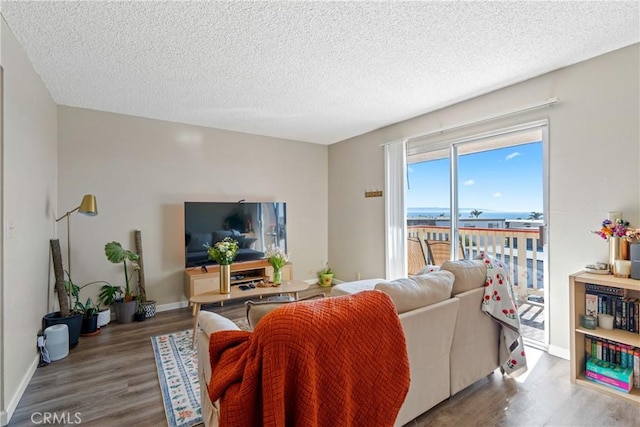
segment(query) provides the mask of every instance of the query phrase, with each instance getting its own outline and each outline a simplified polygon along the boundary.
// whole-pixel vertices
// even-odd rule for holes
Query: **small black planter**
[[[69,332],[69,350],[78,345],[83,316],[82,313],[66,317],[61,317],[59,311],[44,315],[42,320],[43,326],[43,330],[50,326],[58,324],[66,324]]]
[[[95,333],[98,328],[97,327],[98,315],[96,314],[89,318],[87,318],[83,317],[82,321],[81,330],[81,335],[84,335],[91,334]]]
[[[135,313],[134,318],[134,320],[140,322],[145,320],[146,319],[146,315],[143,311],[142,313]]]

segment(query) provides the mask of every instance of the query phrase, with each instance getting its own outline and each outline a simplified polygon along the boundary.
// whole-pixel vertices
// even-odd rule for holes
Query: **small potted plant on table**
[[[320,271],[319,274],[320,279],[319,284],[320,286],[324,286],[326,287],[331,286],[333,278],[334,273],[330,267],[328,261],[325,265],[325,268]]]

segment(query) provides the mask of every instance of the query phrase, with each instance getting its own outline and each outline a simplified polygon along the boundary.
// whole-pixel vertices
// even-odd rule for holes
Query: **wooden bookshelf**
[[[640,280],[615,277],[611,275],[602,275],[580,272],[570,276],[570,312],[571,342],[570,355],[571,381],[581,386],[593,389],[608,395],[640,404],[640,389],[634,388],[628,393],[621,392],[611,388],[586,379],[584,374],[586,361],[585,350],[585,336],[588,335],[629,345],[640,348],[640,334],[617,329],[609,330],[598,328],[592,330],[582,327],[580,323],[580,316],[585,314],[585,283],[628,289],[633,296],[640,297]]]

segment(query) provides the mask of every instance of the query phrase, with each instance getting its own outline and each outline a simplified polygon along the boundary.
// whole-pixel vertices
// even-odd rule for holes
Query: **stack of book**
[[[633,370],[630,368],[623,368],[618,365],[591,357],[587,362],[586,366],[585,377],[590,380],[613,388],[619,391],[628,393],[633,386]]]
[[[608,314],[614,316],[614,328],[636,333],[640,333],[640,300],[627,296],[626,289],[586,283],[585,286],[585,292],[586,314],[597,317],[598,314]]]
[[[640,348],[592,336],[586,335],[585,340],[586,359],[587,361],[585,375],[587,378],[598,382],[620,388],[620,383],[614,386],[612,381],[606,384],[606,379],[601,377],[609,377],[613,380],[618,381],[622,381],[625,376],[621,379],[620,375],[628,375],[629,377],[627,393],[632,387],[640,389]],[[595,369],[595,367],[605,367],[612,370],[600,369]]]

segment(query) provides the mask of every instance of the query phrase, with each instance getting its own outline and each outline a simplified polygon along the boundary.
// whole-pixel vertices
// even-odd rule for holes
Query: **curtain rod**
[[[408,142],[414,139],[422,138],[438,134],[442,134],[453,130],[488,121],[505,117],[522,112],[543,107],[549,107],[560,101],[557,97],[554,97],[549,99],[531,104],[519,107],[499,113],[447,126],[431,131],[414,135],[394,141],[388,142],[380,145],[382,146],[400,141],[404,141]]]

